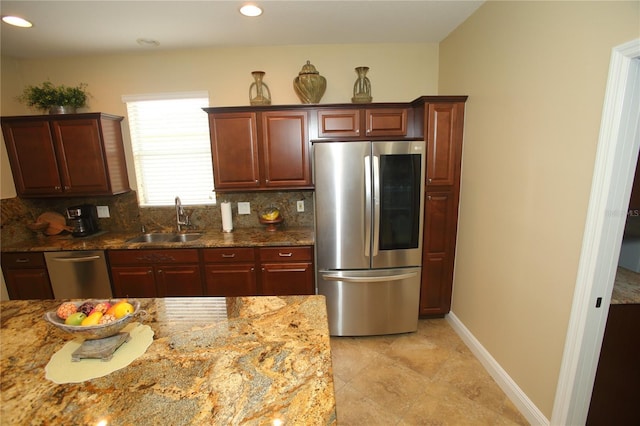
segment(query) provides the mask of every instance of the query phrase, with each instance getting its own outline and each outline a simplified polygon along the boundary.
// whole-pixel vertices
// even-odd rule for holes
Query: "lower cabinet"
[[[309,295],[315,293],[314,278],[313,253],[312,247],[271,247],[258,249],[260,266],[260,274],[261,294],[266,295]]]
[[[428,192],[425,201],[425,213],[422,268],[422,281],[420,297],[420,315],[442,315],[449,312],[451,304],[455,241],[451,237],[455,235],[457,215],[454,209],[455,203],[453,194],[449,191]]]
[[[200,296],[204,295],[198,249],[185,249],[149,250],[143,249],[141,250],[112,250],[108,252],[115,297],[161,297]]]
[[[205,275],[205,295],[210,296],[250,296],[258,294],[255,270],[255,257],[253,248],[213,248],[211,249],[202,249],[203,255]]]
[[[11,300],[53,299],[53,294],[49,278],[43,253],[39,252],[29,252],[27,253],[3,253],[1,259],[1,263],[7,289],[9,296]]]
[[[115,297],[164,297],[187,296],[222,296],[227,297],[265,295],[310,295],[315,293],[313,253],[313,246],[285,247],[243,247],[188,249],[161,249],[109,250],[108,254]]]

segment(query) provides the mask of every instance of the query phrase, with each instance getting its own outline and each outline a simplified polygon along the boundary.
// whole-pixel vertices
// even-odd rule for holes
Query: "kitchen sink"
[[[186,242],[193,241],[198,239],[203,235],[200,233],[146,233],[130,239],[125,242],[130,243],[157,243]]]

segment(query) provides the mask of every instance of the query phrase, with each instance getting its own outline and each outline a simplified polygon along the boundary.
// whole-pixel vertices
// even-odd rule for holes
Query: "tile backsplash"
[[[13,198],[0,200],[1,223],[0,234],[2,244],[8,244],[30,238],[35,234],[25,226],[36,221],[37,217],[45,211],[53,211],[64,215],[67,207],[85,203],[109,207],[110,218],[100,218],[99,223],[102,230],[116,232],[138,232],[144,224],[147,231],[175,230],[176,224],[175,210],[174,206],[158,207],[139,207],[136,192],[132,191],[121,195],[102,197],[34,199]],[[271,205],[279,208],[285,220],[280,226],[299,227],[314,227],[314,206],[313,191],[289,191],[280,192],[229,193],[217,194],[217,205],[199,206],[184,206],[184,210],[190,215],[193,230],[220,230],[222,226],[220,204],[224,200],[232,203],[233,229],[259,227],[263,226],[258,222],[258,213]],[[250,214],[238,215],[238,202],[250,202]],[[297,212],[297,201],[304,201],[304,212]]]

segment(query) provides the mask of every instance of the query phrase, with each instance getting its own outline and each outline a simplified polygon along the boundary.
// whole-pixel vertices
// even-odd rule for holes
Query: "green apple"
[[[76,326],[81,324],[83,320],[88,316],[82,312],[77,312],[72,314],[65,320],[65,324],[68,325],[72,325]]]

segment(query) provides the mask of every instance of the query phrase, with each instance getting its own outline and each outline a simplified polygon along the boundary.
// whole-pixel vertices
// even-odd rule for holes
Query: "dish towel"
[[[147,325],[141,325],[137,321],[125,326],[122,331],[130,333],[130,340],[122,344],[115,352],[109,361],[103,361],[99,359],[82,359],[76,362],[72,361],[72,354],[83,343],[84,339],[77,338],[67,343],[53,355],[45,368],[45,378],[58,384],[71,383],[78,383],[107,375],[128,365],[144,353],[153,341],[154,331]]]

